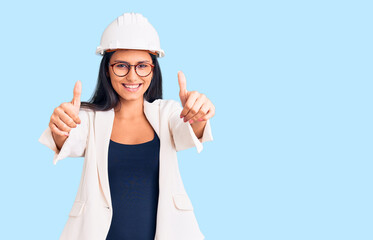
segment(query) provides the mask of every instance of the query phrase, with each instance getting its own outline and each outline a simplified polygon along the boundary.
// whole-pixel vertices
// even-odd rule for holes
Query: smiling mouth
[[[143,83],[137,84],[126,84],[122,83],[122,84],[127,91],[132,92],[136,92],[141,88],[142,84]]]
[[[135,89],[142,85],[142,83],[138,84],[126,84],[122,83],[123,86],[127,88],[134,89]]]

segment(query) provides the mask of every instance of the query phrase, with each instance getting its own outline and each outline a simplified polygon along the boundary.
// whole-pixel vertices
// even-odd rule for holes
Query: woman
[[[141,14],[126,13],[111,23],[104,32],[101,43],[96,52],[103,55],[100,67],[97,87],[90,102],[80,102],[81,85],[79,81],[75,84],[73,101],[62,104],[54,110],[48,127],[40,137],[39,141],[55,151],[54,164],[65,157],[85,157],[82,177],[77,195],[60,239],[152,239],[161,240],[172,239],[183,240],[204,239],[195,218],[192,205],[183,186],[177,163],[176,151],[196,146],[199,153],[202,149],[202,143],[212,140],[211,130],[209,120],[215,113],[215,107],[205,95],[195,91],[190,92],[186,90],[186,80],[182,72],[178,73],[181,105],[173,100],[162,100],[162,79],[157,57],[163,57],[164,53],[160,46],[157,32]]]

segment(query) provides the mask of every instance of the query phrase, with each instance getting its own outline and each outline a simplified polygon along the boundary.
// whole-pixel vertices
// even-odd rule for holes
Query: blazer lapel
[[[97,111],[95,121],[95,131],[96,135],[95,137],[96,143],[97,163],[99,178],[104,196],[107,202],[108,206],[112,207],[111,201],[110,190],[108,175],[108,151],[111,134],[115,115],[114,108],[107,111]],[[144,99],[144,113],[147,119],[159,137],[161,139],[159,128],[159,101],[154,101],[152,104]]]
[[[159,127],[160,123],[160,116],[159,109],[160,111],[159,105],[159,101],[155,100],[153,103],[147,102],[149,101],[144,100],[144,112],[147,119],[159,137],[160,139],[160,131]]]
[[[114,119],[114,108],[107,111],[96,111],[95,128],[95,134],[96,132],[95,141],[97,158],[97,162],[100,184],[101,182],[101,187],[107,204],[111,207],[111,201],[109,184],[108,175],[108,165],[107,163],[109,142],[111,135]]]

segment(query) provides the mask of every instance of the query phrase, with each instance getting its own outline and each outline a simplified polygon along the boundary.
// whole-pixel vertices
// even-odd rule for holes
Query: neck
[[[128,100],[120,99],[120,101],[114,110],[115,112],[115,117],[119,119],[126,120],[134,120],[144,116],[143,103],[144,99],[142,98],[138,98],[140,99],[132,100]]]

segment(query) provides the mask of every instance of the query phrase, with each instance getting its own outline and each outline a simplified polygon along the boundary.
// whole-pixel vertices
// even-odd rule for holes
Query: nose
[[[135,70],[135,66],[130,66],[130,68],[128,74],[126,76],[127,80],[131,81],[135,81],[138,77],[138,76]]]

